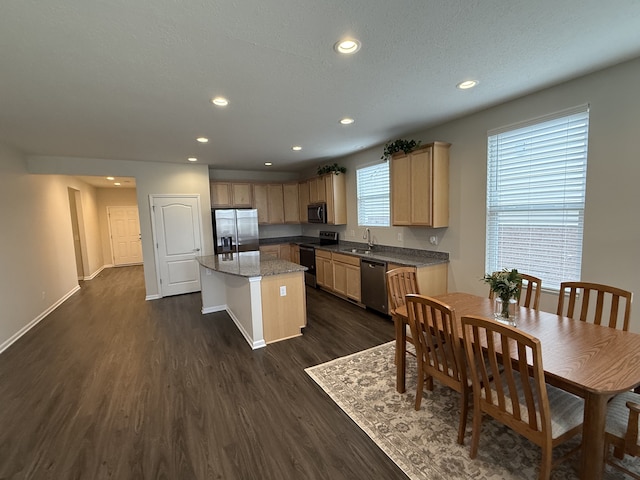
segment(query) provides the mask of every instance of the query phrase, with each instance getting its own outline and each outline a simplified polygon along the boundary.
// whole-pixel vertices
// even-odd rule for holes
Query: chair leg
[[[415,406],[415,410],[420,410],[421,401],[423,392],[424,384],[424,375],[422,367],[420,362],[418,362],[417,383],[416,393]]]
[[[464,439],[468,414],[469,393],[467,389],[463,389],[463,391],[461,394],[461,411],[459,423],[458,439],[457,440],[460,445],[464,445]]]
[[[479,407],[479,404],[476,406],[474,401],[474,412],[472,432],[472,439],[470,453],[470,458],[475,459],[477,455],[478,446],[482,420],[482,413]]]
[[[550,478],[552,463],[552,445],[547,445],[544,447],[542,447],[542,458],[541,460],[539,476],[538,475],[539,480],[547,480]]]

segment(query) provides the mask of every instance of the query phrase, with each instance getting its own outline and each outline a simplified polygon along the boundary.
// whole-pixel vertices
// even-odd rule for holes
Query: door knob
[[[200,248],[197,248],[192,251],[196,252],[199,252],[200,250]]]

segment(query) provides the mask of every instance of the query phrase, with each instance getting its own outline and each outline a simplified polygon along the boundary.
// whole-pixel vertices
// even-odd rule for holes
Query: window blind
[[[388,162],[384,162],[377,164],[357,169],[357,199],[358,221],[358,226],[390,226],[390,220],[389,179],[389,167]]]
[[[581,268],[589,121],[588,107],[584,106],[561,116],[555,115],[506,130],[489,132],[488,139],[486,264],[486,273],[512,267],[541,278],[545,289],[558,290],[562,281],[580,280]]]

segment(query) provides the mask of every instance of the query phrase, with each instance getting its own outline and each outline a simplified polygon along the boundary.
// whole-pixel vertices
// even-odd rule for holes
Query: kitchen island
[[[306,267],[255,251],[195,257],[200,265],[202,308],[202,314],[224,311],[228,313],[249,344],[254,349],[264,347],[266,344],[302,335],[301,330],[306,324],[306,297],[304,281],[304,273]]]

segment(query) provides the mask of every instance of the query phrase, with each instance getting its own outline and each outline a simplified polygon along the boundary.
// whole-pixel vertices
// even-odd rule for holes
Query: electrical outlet
[[[438,239],[437,235],[432,235],[434,236],[430,236],[429,241],[432,245],[438,245]]]
[[[45,300],[46,294],[46,292],[44,291],[42,291],[42,295],[41,296],[42,300]]]
[[[404,241],[403,240],[403,236],[402,232],[398,232],[400,233],[397,233],[397,240],[400,242]]]
[[[280,286],[280,296],[286,296],[286,286]]]
[[[352,228],[349,232],[349,236],[351,237],[355,237],[355,230],[353,229]]]
[[[212,274],[210,269],[206,268],[208,269],[205,269],[206,273],[206,276],[211,276],[211,274]]]

